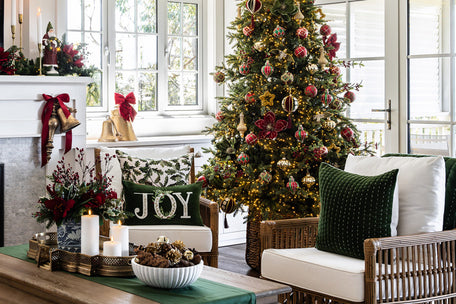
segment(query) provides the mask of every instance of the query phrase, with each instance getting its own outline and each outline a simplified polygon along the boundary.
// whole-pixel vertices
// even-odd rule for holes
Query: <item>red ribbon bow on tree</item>
[[[329,37],[325,43],[326,46],[330,46],[331,47],[328,51],[328,53],[330,60],[334,60],[332,59],[336,56],[336,52],[340,49],[340,42],[337,42],[337,34],[335,33],[329,36]]]
[[[41,117],[42,124],[41,145],[41,149],[42,167],[46,165],[48,161],[47,160],[46,145],[48,141],[49,137],[49,120],[52,114],[53,108],[55,103],[59,103],[58,104],[67,118],[70,116],[70,112],[65,103],[69,102],[70,99],[68,94],[61,94],[55,97],[50,96],[45,94],[41,94],[46,102]],[[65,153],[71,150],[72,142],[72,131],[70,130],[66,132],[65,141]]]
[[[136,100],[133,92],[130,92],[125,98],[122,94],[115,93],[115,103],[119,105],[119,110],[120,114],[124,120],[129,121],[130,119],[133,123],[133,121],[136,115],[137,114],[135,110],[131,105],[136,103]]]

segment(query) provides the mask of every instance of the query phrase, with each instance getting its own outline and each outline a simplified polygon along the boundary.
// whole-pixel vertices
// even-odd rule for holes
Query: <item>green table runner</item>
[[[191,286],[184,288],[170,290],[155,288],[146,285],[136,278],[129,278],[107,277],[95,276],[91,277],[80,274],[71,273],[72,275],[124,291],[164,304],[221,304],[256,304],[256,299],[255,294],[249,291],[204,279],[200,278]],[[28,244],[15,246],[5,247],[0,247],[0,253],[21,259],[30,262],[36,262],[27,257]]]

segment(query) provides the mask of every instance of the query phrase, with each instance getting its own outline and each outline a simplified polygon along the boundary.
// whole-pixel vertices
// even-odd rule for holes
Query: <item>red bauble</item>
[[[247,103],[249,104],[253,104],[256,100],[255,101],[255,97],[254,93],[250,92],[248,92],[245,96],[244,98]]]
[[[215,116],[218,121],[222,121],[224,118],[224,116],[222,112],[220,111],[216,113],[216,116]]]
[[[297,38],[303,39],[307,38],[308,34],[308,30],[306,28],[302,27],[303,28],[298,28],[296,32],[296,35],[299,37]]]
[[[262,74],[266,77],[269,77],[274,71],[273,67],[270,64],[268,59],[265,64],[261,69]]]
[[[262,7],[262,4],[260,0],[248,0],[246,3],[246,8],[253,14],[254,14],[259,11]]]
[[[318,92],[317,88],[313,85],[310,85],[306,87],[305,92],[304,92],[306,96],[313,98],[313,97],[317,96]]]
[[[248,134],[245,138],[246,143],[253,146],[254,145],[258,142],[258,137],[253,133],[249,133],[251,134]]]
[[[352,129],[349,127],[345,127],[345,128],[341,130],[341,136],[346,140],[350,142],[350,140],[351,142],[354,136],[354,133]]]
[[[221,83],[225,81],[225,75],[224,73],[219,71],[219,72],[214,73],[214,81],[217,83]]]
[[[242,152],[240,152],[242,153],[238,156],[237,161],[239,164],[244,165],[248,163],[249,161],[249,157],[246,153]]]
[[[356,98],[355,94],[351,91],[347,91],[344,95],[344,98],[348,101],[346,102],[352,103]]]
[[[325,24],[321,26],[320,30],[320,34],[323,36],[329,36],[331,33],[331,27],[329,25]]]
[[[243,32],[245,36],[250,36],[252,34],[253,30],[254,29],[249,26],[247,26],[243,28]]]
[[[206,178],[203,174],[203,176],[200,176],[197,180],[197,182],[202,182],[202,188],[206,188],[208,185],[208,183]]]
[[[316,148],[313,151],[313,152],[315,159],[320,160],[328,154],[328,150],[327,147],[323,146]]]
[[[295,137],[299,142],[303,142],[306,138],[308,134],[307,133],[303,128],[301,124],[298,128],[298,129],[295,133]]]
[[[293,177],[290,177],[288,183],[287,182],[286,186],[290,191],[290,192],[294,194],[297,190],[299,188],[299,184],[295,181]]]
[[[250,71],[250,65],[245,63],[243,64],[239,67],[239,73],[243,75],[247,75]]]
[[[325,106],[329,106],[331,103],[333,99],[333,97],[327,92],[325,92],[321,97],[321,101]]]
[[[299,58],[303,58],[303,57],[307,56],[307,50],[303,45],[302,47],[301,45],[297,47],[294,51],[294,55]]]

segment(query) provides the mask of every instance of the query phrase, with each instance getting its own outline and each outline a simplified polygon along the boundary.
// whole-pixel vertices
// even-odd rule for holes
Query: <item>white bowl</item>
[[[198,279],[203,269],[203,261],[196,265],[187,267],[173,268],[161,268],[141,265],[135,262],[135,258],[133,258],[131,263],[134,274],[143,282],[147,285],[154,287],[170,289],[175,288],[181,288],[192,284]]]

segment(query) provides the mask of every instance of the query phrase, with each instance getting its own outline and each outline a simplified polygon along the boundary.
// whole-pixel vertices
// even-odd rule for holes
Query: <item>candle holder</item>
[[[22,39],[23,41],[22,32],[23,16],[23,14],[18,14],[19,25],[20,29],[19,28],[20,42],[20,49],[22,52]]]
[[[13,42],[12,45],[15,45],[15,37],[16,29],[16,25],[11,25],[12,41]]]
[[[40,76],[44,75],[42,73],[42,43],[40,42],[38,43],[39,59],[39,76]]]

